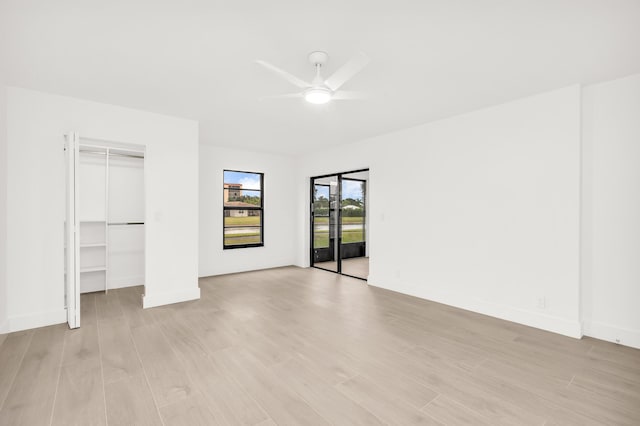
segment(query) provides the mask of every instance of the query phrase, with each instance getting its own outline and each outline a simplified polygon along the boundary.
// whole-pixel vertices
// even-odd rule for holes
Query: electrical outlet
[[[547,301],[545,296],[542,296],[537,299],[537,307],[540,309],[546,309],[547,305]]]

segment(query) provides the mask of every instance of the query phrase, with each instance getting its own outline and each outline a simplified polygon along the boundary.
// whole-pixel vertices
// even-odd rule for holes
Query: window
[[[264,245],[263,224],[263,173],[223,170],[224,178],[223,191],[224,195],[223,206],[223,217],[224,249],[252,247],[259,247]]]

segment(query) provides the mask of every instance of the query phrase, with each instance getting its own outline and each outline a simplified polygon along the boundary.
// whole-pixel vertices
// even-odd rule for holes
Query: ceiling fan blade
[[[292,93],[286,94],[274,95],[264,96],[260,98],[260,100],[269,99],[273,99],[294,98],[302,98],[303,94],[299,92],[297,93]]]
[[[340,90],[332,95],[332,100],[365,100],[371,97],[362,92],[352,91],[348,91]]]
[[[352,58],[327,79],[325,83],[331,90],[336,91],[347,81],[360,71],[368,64],[370,60],[368,56],[362,52],[360,52]]]
[[[300,88],[307,88],[311,86],[311,84],[304,81],[286,71],[283,70],[267,62],[260,60],[256,60],[256,64],[257,63],[268,69],[278,75],[282,77],[294,85]]]

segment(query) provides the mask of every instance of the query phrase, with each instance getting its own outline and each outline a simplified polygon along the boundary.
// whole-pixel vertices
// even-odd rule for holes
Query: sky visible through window
[[[231,171],[224,171],[224,184],[242,184],[242,189],[248,189],[261,190],[260,183],[260,175],[254,173],[250,173]]]
[[[362,201],[363,197],[362,182],[356,181],[343,180],[342,195],[342,199],[344,200],[349,198]],[[316,197],[318,198],[323,197],[329,199],[329,186],[324,186],[318,185],[316,188]]]
[[[362,186],[363,182],[358,181],[342,180],[342,200],[349,198],[356,200],[363,200],[363,193]]]

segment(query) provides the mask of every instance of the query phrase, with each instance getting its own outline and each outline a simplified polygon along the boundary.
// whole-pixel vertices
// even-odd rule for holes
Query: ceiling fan
[[[362,94],[356,92],[339,90],[343,85],[368,64],[369,58],[361,51],[325,80],[321,75],[321,68],[328,62],[328,54],[323,51],[314,51],[308,56],[309,61],[314,67],[316,71],[316,75],[310,83],[299,78],[263,60],[257,60],[256,62],[285,79],[302,90],[302,91],[294,93],[271,96],[267,96],[267,98],[303,98],[308,102],[315,104],[324,104],[333,99],[337,100],[346,99],[359,99],[363,98]]]

